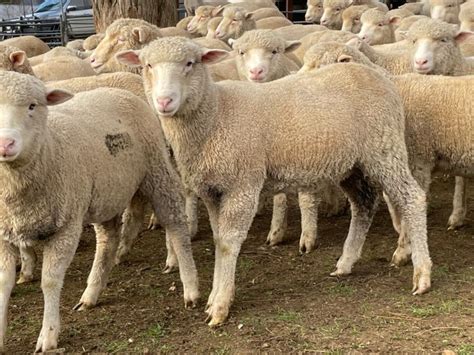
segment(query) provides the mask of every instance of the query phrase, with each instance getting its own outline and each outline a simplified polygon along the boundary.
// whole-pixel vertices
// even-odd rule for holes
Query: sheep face
[[[364,62],[356,60],[361,55],[357,55],[357,50],[344,44],[333,42],[328,42],[324,43],[320,43],[313,46],[305,53],[303,66],[297,73],[304,73],[313,72],[327,65],[338,63],[357,62]]]
[[[231,42],[233,48],[238,54],[235,60],[239,72],[246,80],[259,83],[267,82],[273,80],[278,76],[278,72],[283,64],[281,63],[285,54],[299,47],[300,42],[296,41],[286,41],[272,34],[272,32],[264,30],[255,30],[247,32],[237,40]]]
[[[400,19],[398,17],[392,18],[388,18],[385,13],[375,9],[371,9],[363,13],[361,20],[362,24],[360,32],[358,36],[367,43],[371,45],[375,45],[379,44],[390,43],[394,41],[394,32],[392,24]]]
[[[458,59],[462,57],[459,47],[461,42],[472,34],[468,32],[461,32],[457,33],[454,26],[437,20],[428,19],[415,22],[410,28],[407,35],[407,39],[412,42],[412,64],[415,71],[421,74],[450,75],[454,71],[454,67],[459,63]]]
[[[351,32],[356,34],[360,32],[362,25],[361,21],[361,17],[364,12],[370,8],[364,5],[359,5],[357,6],[351,6],[344,10],[342,14],[342,31]]]
[[[5,46],[0,46],[0,70],[5,71],[11,71],[24,72],[22,69],[23,65],[27,59],[27,56],[25,52],[20,50],[15,50],[11,47]]]
[[[159,36],[158,29],[153,29],[152,26],[140,20],[135,21],[131,20],[126,22],[124,18],[114,22],[107,30],[104,38],[99,44],[90,57],[91,67],[98,73],[111,72],[119,70],[121,68],[116,68],[117,64],[114,57],[118,52],[130,49],[139,49]]]
[[[342,11],[349,6],[349,2],[345,0],[324,0],[323,5],[323,10],[324,8],[323,14],[321,18],[321,25],[325,26],[331,29],[338,30],[342,27]]]
[[[223,13],[223,17],[217,28],[215,32],[215,37],[221,40],[226,41],[231,38],[234,39],[238,38],[244,31],[244,24],[246,21],[250,21],[252,14],[240,8],[226,8]]]
[[[73,96],[67,92],[59,90],[46,91],[44,85],[37,79],[33,77],[13,72],[0,72],[0,163],[20,162],[24,164],[34,157],[42,145],[46,129],[47,113],[47,105],[52,105],[62,103]]]
[[[207,33],[206,38],[213,39],[217,38],[216,37],[216,33],[215,35],[216,30],[222,19],[222,17],[214,17],[208,22],[207,27]]]
[[[467,32],[474,32],[474,2],[470,1],[472,2],[467,2],[462,5],[461,8],[459,15],[460,25],[460,31]]]
[[[152,42],[150,45],[139,51],[125,51],[117,54],[116,59],[122,63],[132,66],[142,66],[144,85],[149,101],[161,117],[171,117],[182,111],[189,109],[203,94],[203,87],[207,84],[204,79],[210,79],[206,72],[203,64],[209,64],[214,63],[228,56],[228,51],[208,49],[202,47],[190,40],[179,37],[166,37]]]
[[[307,10],[305,14],[305,20],[306,22],[315,23],[320,23],[321,18],[323,14],[323,1],[321,0],[308,0],[307,3]]]
[[[460,23],[458,18],[460,9],[459,4],[459,0],[430,0],[430,12],[431,18],[455,24]]]
[[[212,13],[215,7],[211,6],[200,6],[196,11],[194,16],[187,26],[187,31],[191,33],[199,33],[204,35],[207,31],[207,25],[209,21],[212,17]]]

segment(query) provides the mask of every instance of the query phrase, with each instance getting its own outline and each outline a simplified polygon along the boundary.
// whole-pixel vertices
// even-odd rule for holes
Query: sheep
[[[359,258],[360,250],[355,254],[350,252],[354,237],[364,239],[375,211],[378,197],[374,183],[378,183],[402,211],[403,221],[413,246],[414,280],[414,293],[419,294],[429,289],[431,264],[426,241],[426,208],[425,195],[410,173],[404,138],[404,120],[401,100],[393,84],[375,71],[358,64],[337,65],[324,67],[317,75],[292,75],[270,83],[260,84],[228,81],[213,84],[205,65],[221,59],[227,52],[203,48],[184,38],[168,37],[155,40],[143,50],[120,52],[117,59],[130,65],[146,65],[143,70],[145,92],[160,118],[164,133],[174,152],[178,168],[186,186],[194,191],[203,201],[208,209],[216,247],[216,259],[213,289],[209,297],[207,311],[210,326],[215,326],[226,320],[235,290],[235,268],[241,244],[245,239],[258,205],[258,196],[265,182],[280,190],[289,185],[298,186],[304,190],[317,189],[320,182],[330,180],[340,184],[349,197],[353,211],[348,243],[337,266],[337,274],[351,273],[347,266]],[[282,89],[285,93],[285,101],[280,100]]]
[[[32,36],[22,36],[8,39],[1,42],[1,44],[10,46],[18,48],[26,53],[29,58],[46,53],[50,50],[49,46],[39,38]]]
[[[398,25],[394,32],[395,36],[395,41],[399,42],[400,41],[404,40],[406,38],[406,34],[412,24],[421,19],[426,18],[426,16],[420,15],[412,15],[414,16],[409,16],[402,19],[401,20]]]
[[[342,13],[345,9],[351,5],[349,0],[323,0],[323,7],[324,11],[320,21],[321,25],[322,25],[334,30],[340,30],[342,26]]]
[[[231,47],[222,41],[216,39],[214,38],[200,37],[198,38],[194,38],[193,41],[204,47],[219,49],[230,51],[231,51]]]
[[[216,35],[215,33],[219,25],[223,18],[219,16],[216,16],[209,20],[208,24],[207,25],[207,33],[206,38],[212,39],[216,39]],[[219,47],[216,47],[216,49],[219,49]]]
[[[313,23],[317,23],[319,24],[324,11],[323,6],[323,0],[307,0],[307,9],[305,15],[305,21],[308,22]]]
[[[459,18],[460,24],[460,31],[464,32],[471,31],[469,32],[474,32],[474,2],[470,1],[465,3],[460,6]]]
[[[409,17],[415,15],[414,13],[406,9],[401,8],[397,8],[397,9],[390,10],[387,14],[392,17],[397,17],[401,19],[402,20],[407,17]]]
[[[88,58],[89,54],[68,48],[66,47],[58,46],[45,53],[41,55],[30,58],[30,64],[33,66],[55,59],[59,57],[73,57],[77,58],[84,59]]]
[[[85,51],[84,46],[83,48],[84,41],[83,39],[80,39],[76,40],[70,41],[66,44],[66,48],[77,51]]]
[[[457,24],[459,23],[459,18],[458,18],[460,10],[459,4],[459,0],[429,0],[430,12],[431,18],[443,21],[450,23]]]
[[[372,45],[391,43],[395,41],[394,29],[392,25],[400,20],[398,17],[390,17],[385,13],[375,8],[367,10],[363,13],[360,19],[362,25],[358,36],[369,44]]]
[[[227,80],[240,80],[240,76],[237,67],[236,62],[234,58],[230,58],[216,63],[209,66],[209,73],[213,81],[216,82]]]
[[[342,13],[342,25],[341,30],[344,31],[351,32],[355,34],[359,33],[362,25],[360,20],[363,13],[370,8],[366,5],[357,5],[355,6],[351,6],[345,9]]]
[[[231,38],[235,39],[241,36],[244,32],[249,30],[256,29],[256,22],[252,18],[251,12],[248,12],[244,9],[240,7],[235,7],[234,6],[225,8],[222,14],[223,18],[217,28],[215,34],[216,38],[221,40],[226,41]]]
[[[207,32],[207,25],[210,19],[217,16],[215,6],[201,6],[196,9],[194,17],[192,19],[188,24],[186,30],[191,33],[202,36],[206,36]]]
[[[436,170],[451,174],[459,174],[466,177],[474,177],[474,143],[471,134],[473,128],[472,115],[474,111],[474,76],[451,77],[443,76],[424,76],[411,73],[390,77],[400,92],[403,101],[406,118],[406,129],[407,147],[410,159],[410,163],[414,176],[423,189],[428,193],[432,172]],[[337,44],[331,46],[326,43],[318,46],[319,50],[310,49],[305,58],[305,65],[301,70],[307,72],[315,71],[324,64],[355,62],[367,65],[367,58],[355,49],[349,52],[350,47]],[[400,234],[398,247],[393,256],[392,263],[398,265],[406,263],[410,253],[410,244],[402,230],[397,209],[393,207],[388,199],[389,208],[395,228]],[[466,212],[465,203],[466,186],[460,177],[456,177],[456,191],[462,196],[455,196],[453,212],[448,223],[452,230],[454,219],[463,220]],[[439,101],[455,103],[456,109],[443,105],[439,105]]]
[[[299,40],[305,36],[311,33],[322,31],[326,30],[326,27],[318,25],[294,25],[288,26],[283,27],[273,30],[273,33],[289,41],[295,40]]]
[[[168,36],[179,36],[188,38],[192,38],[193,36],[187,31],[186,30],[171,26],[172,27],[166,27],[160,28],[160,32],[161,36],[165,37]]]
[[[161,36],[160,29],[156,26],[149,23],[143,20],[126,18],[115,20],[107,29],[105,35],[90,57],[91,67],[98,73],[132,70],[116,61],[114,55],[122,50],[131,49],[138,49],[142,48],[153,40]],[[135,73],[139,73],[140,69],[135,69]]]
[[[188,15],[188,17],[197,15],[196,14],[196,12],[199,7],[206,6],[211,6],[215,7],[228,4],[228,1],[224,0],[207,1],[205,0],[185,0],[184,3],[185,8]]]
[[[266,18],[273,17],[284,17],[284,14],[279,11],[278,9],[274,8],[261,8],[254,11],[252,11],[252,18],[256,21]]]
[[[195,304],[199,294],[196,268],[194,264],[184,213],[184,201],[181,195],[181,184],[166,155],[164,140],[154,114],[141,99],[123,90],[106,88],[78,94],[72,99],[70,93],[56,89],[47,90],[38,78],[14,72],[1,72],[0,79],[3,117],[0,132],[1,143],[0,166],[1,189],[0,194],[0,232],[2,236],[0,251],[0,278],[2,282],[0,289],[0,350],[4,352],[4,343],[7,324],[7,307],[15,277],[15,259],[18,246],[41,244],[44,248],[43,255],[42,285],[45,303],[43,326],[37,341],[36,352],[45,352],[57,348],[59,329],[59,301],[65,273],[74,255],[84,224],[94,223],[97,241],[97,251],[87,286],[76,309],[84,309],[94,306],[113,265],[113,256],[116,249],[120,215],[130,202],[145,199],[150,200],[164,225],[178,255],[186,308]]]
[[[33,75],[33,71],[25,52],[17,48],[0,43],[0,71],[15,71],[21,73]]]
[[[459,44],[468,38],[473,33],[465,32],[457,32],[453,26],[447,23],[437,20],[426,18],[415,22],[410,28],[407,34],[407,38],[414,44],[411,53],[413,69],[420,74],[428,74],[449,75],[453,76],[474,74],[474,61],[466,59],[460,51]]]
[[[353,38],[348,41],[347,44],[359,50],[375,64],[383,68],[393,75],[398,75],[413,72],[412,64],[409,56],[405,50],[381,50],[372,47],[359,38]]]
[[[250,11],[255,10],[259,8],[276,8],[274,1],[270,0],[247,0],[227,1],[219,0],[215,1],[199,0],[185,0],[185,7],[189,16],[194,15],[196,10],[201,6],[212,6],[216,7],[221,6],[231,6],[236,5],[247,8]]]
[[[259,29],[276,29],[288,26],[292,26],[293,24],[291,21],[284,17],[279,16],[277,17],[270,17],[262,19],[256,21],[256,28]],[[253,14],[252,17],[253,19]]]
[[[66,57],[58,57],[33,67],[33,71],[36,77],[44,81],[48,81],[63,80],[78,77],[94,76],[96,74],[87,61],[74,57]]]
[[[194,16],[187,16],[182,19],[176,24],[176,28],[177,28],[188,31],[187,30],[187,28],[190,22],[193,20]]]
[[[105,34],[103,33],[99,33],[90,36],[84,40],[83,45],[85,51],[91,51],[95,50],[101,41],[105,38]]]
[[[326,30],[326,31],[315,32],[305,36],[301,40],[302,45],[293,52],[302,62],[305,52],[312,46],[317,43],[322,42],[334,41],[339,42],[345,42],[353,38],[358,38],[355,34],[349,32],[341,31]]]
[[[405,4],[400,6],[399,9],[407,10],[411,12],[416,15],[421,15],[430,16],[429,0],[426,0],[421,2],[407,3]]]

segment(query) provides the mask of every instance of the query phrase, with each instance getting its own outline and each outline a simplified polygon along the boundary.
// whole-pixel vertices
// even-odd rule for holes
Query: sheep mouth
[[[96,70],[103,66],[104,64],[105,63],[97,62],[93,62],[95,63],[91,63],[91,67],[95,70]]]

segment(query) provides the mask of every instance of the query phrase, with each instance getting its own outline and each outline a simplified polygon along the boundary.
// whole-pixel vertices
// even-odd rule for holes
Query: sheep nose
[[[322,19],[321,22],[322,25],[324,25],[328,23],[328,20],[326,19]]]
[[[428,60],[426,59],[416,59],[415,62],[418,66],[422,66],[428,63]]]
[[[15,143],[15,140],[10,138],[0,138],[0,155],[2,156],[6,156],[13,147]]]
[[[166,109],[173,100],[172,98],[168,97],[158,97],[157,100],[158,106],[161,111],[166,111]]]
[[[91,56],[90,58],[90,62],[93,63],[96,61],[95,57]]]
[[[259,68],[254,68],[250,70],[250,73],[256,76],[257,76],[263,73],[263,69]]]

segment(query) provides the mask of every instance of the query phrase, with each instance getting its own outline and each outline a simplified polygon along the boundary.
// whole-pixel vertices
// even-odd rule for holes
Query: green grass
[[[448,300],[446,301],[442,301],[440,304],[421,307],[417,306],[412,306],[411,309],[412,314],[418,317],[423,318],[429,317],[442,314],[449,314],[457,310],[462,305],[462,301],[458,300]]]
[[[129,344],[128,343],[128,342],[123,340],[121,341],[113,341],[107,345],[106,350],[109,353],[115,353],[122,352],[127,349]]]
[[[160,340],[165,334],[165,330],[163,326],[161,324],[157,323],[148,329],[146,333],[147,333],[147,336],[155,340]]]
[[[474,344],[461,344],[457,349],[457,355],[472,355],[474,352]]]
[[[355,289],[351,286],[347,285],[343,283],[338,283],[333,286],[331,286],[328,290],[329,293],[335,295],[347,296],[351,296],[355,291]]]
[[[294,322],[298,322],[301,318],[301,314],[297,312],[290,311],[280,310],[276,317],[277,320],[294,323]]]

